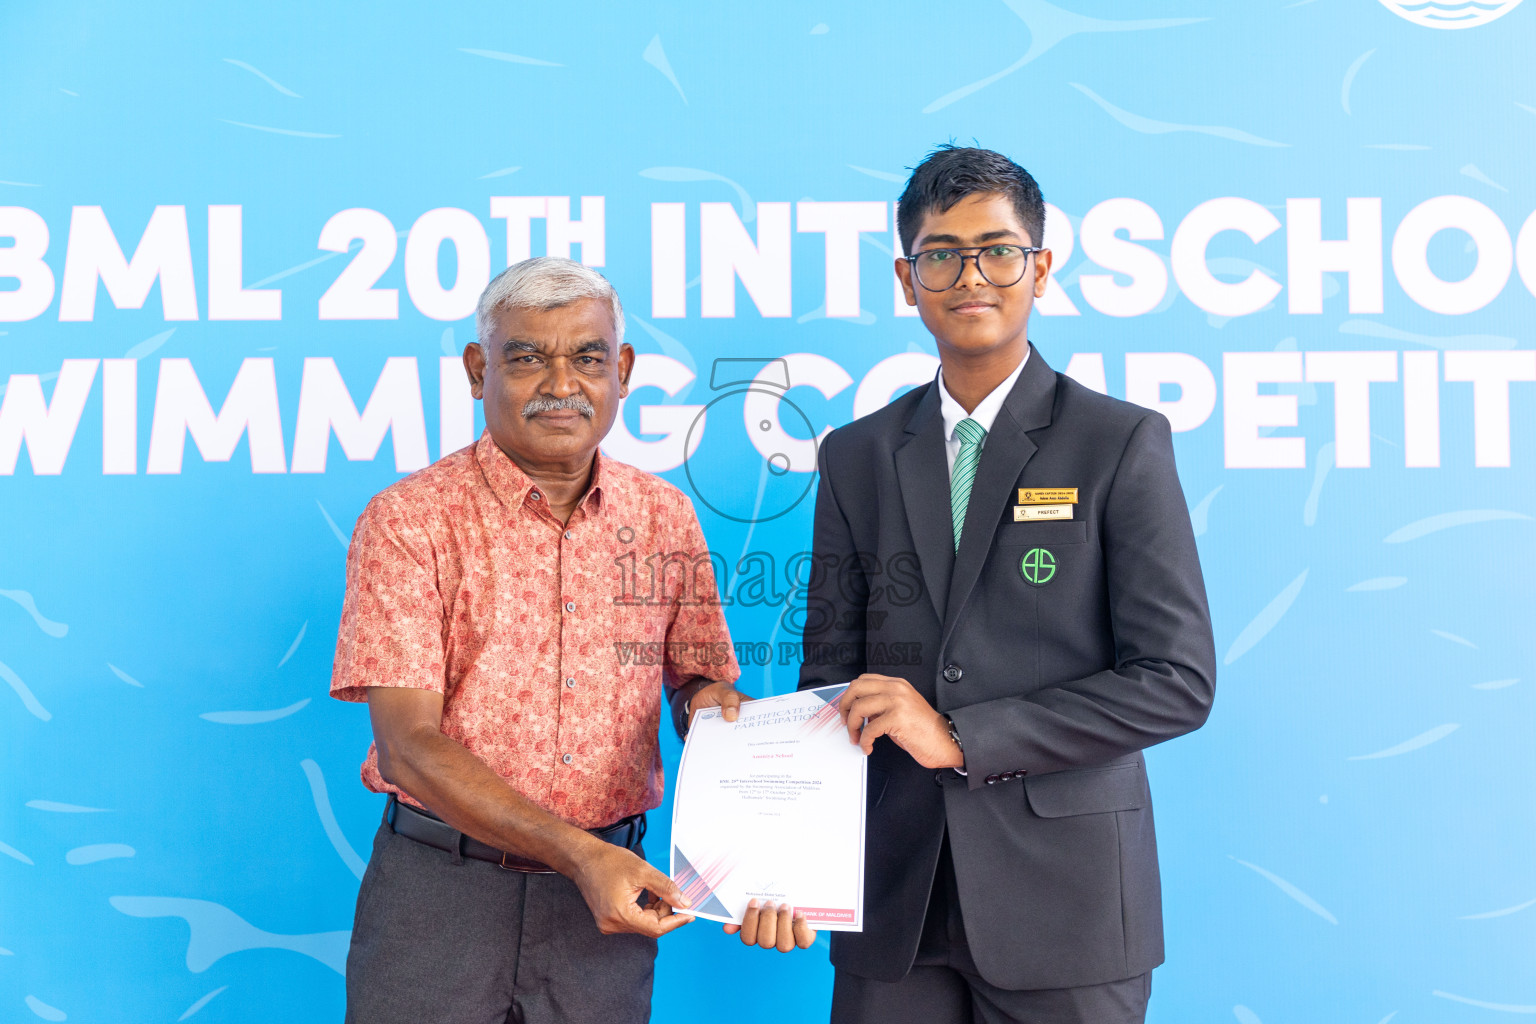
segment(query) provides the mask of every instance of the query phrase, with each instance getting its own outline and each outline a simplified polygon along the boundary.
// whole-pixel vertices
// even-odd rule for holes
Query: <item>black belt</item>
[[[528,873],[557,873],[543,863],[502,851],[464,834],[431,813],[402,802],[392,793],[385,809],[384,820],[396,834],[449,853],[497,864],[504,869]],[[646,832],[646,818],[642,812],[601,829],[588,830],[591,835],[608,843],[632,850],[640,843]]]

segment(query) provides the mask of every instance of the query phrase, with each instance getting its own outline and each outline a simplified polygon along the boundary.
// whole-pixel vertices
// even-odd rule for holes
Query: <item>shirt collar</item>
[[[487,429],[475,445],[475,456],[486,482],[498,499],[509,509],[519,508],[530,501],[530,494],[536,489],[533,481],[495,442]],[[595,451],[588,491],[579,505],[594,514],[601,511],[605,458],[600,451]]]
[[[959,402],[950,394],[944,382],[942,368],[938,375],[940,402],[946,441],[954,439],[956,426],[966,418],[972,419],[986,431],[990,433],[994,421],[1009,393],[1017,381],[1030,356],[1027,348],[1025,355],[1009,376],[980,401],[972,412],[967,413]]]

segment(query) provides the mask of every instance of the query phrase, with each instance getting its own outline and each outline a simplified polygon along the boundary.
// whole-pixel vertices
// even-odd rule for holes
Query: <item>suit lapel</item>
[[[1026,432],[1050,425],[1056,390],[1056,375],[1032,346],[1027,362],[987,435],[973,486],[959,549],[956,555],[944,607],[941,651],[959,618],[987,559],[1004,508],[1012,504],[1013,490],[1026,465],[1038,448]]]
[[[926,587],[937,616],[942,623],[945,615],[945,596],[949,590],[954,559],[953,524],[949,495],[947,462],[944,447],[943,427],[937,385],[932,382],[907,421],[905,441],[894,453],[895,466],[909,526]]]

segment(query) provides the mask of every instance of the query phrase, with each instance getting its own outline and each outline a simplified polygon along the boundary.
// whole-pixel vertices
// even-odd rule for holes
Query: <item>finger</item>
[[[787,953],[795,948],[795,941],[793,933],[793,917],[795,908],[787,902],[780,907],[777,917],[777,925],[776,948],[782,953]]]
[[[844,725],[848,732],[850,743],[858,743],[858,730],[862,723],[862,716],[856,716],[851,713],[854,704],[860,699],[861,695],[856,683],[850,685],[844,692],[839,700],[839,713],[842,717]]]
[[[850,731],[850,740],[856,742],[855,723],[860,723],[866,715],[858,711],[857,706],[863,701],[873,698],[881,698],[889,700],[889,693],[883,683],[871,680],[863,683],[851,684],[839,699],[839,712]]]
[[[754,898],[750,900],[740,928],[741,941],[746,945],[750,946],[756,944],[760,901]]]
[[[857,678],[848,684],[839,698],[839,711],[846,717],[848,705],[860,696],[872,691],[871,677],[865,675]]]
[[[875,694],[858,698],[849,706],[849,720],[862,722],[863,719],[873,718],[880,714],[891,711],[896,705],[896,701],[888,694]]]
[[[727,722],[736,722],[741,702],[741,694],[733,688],[723,695],[721,701],[722,715]]]
[[[672,906],[659,898],[655,898],[647,908],[648,911],[653,913],[660,919],[664,919],[671,916],[682,913]]]
[[[762,949],[775,949],[778,917],[774,901],[767,901],[759,915],[756,943]]]
[[[654,937],[660,937],[687,925],[696,919],[689,915],[673,914],[659,920],[652,933]]]
[[[684,908],[690,907],[691,903],[681,889],[667,876],[646,862],[640,861],[644,868],[640,881],[642,887],[673,907]]]
[[[868,755],[872,753],[874,743],[877,738],[887,734],[890,716],[882,716],[867,721],[860,733],[859,744],[864,753]]]
[[[803,910],[796,909],[793,926],[795,944],[801,949],[809,948],[816,940],[816,931],[805,916]]]
[[[664,901],[656,898],[649,906],[642,908],[636,903],[626,903],[620,911],[623,930],[658,938],[695,919],[690,915],[673,913],[671,907]]]

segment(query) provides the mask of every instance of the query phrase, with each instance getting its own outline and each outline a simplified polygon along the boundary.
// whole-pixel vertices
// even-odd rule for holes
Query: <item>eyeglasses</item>
[[[1008,244],[930,249],[905,257],[913,269],[918,282],[929,291],[942,292],[951,288],[960,280],[966,260],[974,260],[982,277],[996,287],[1010,287],[1021,281],[1027,269],[1029,254],[1046,251],[1045,247],[1028,247]]]

